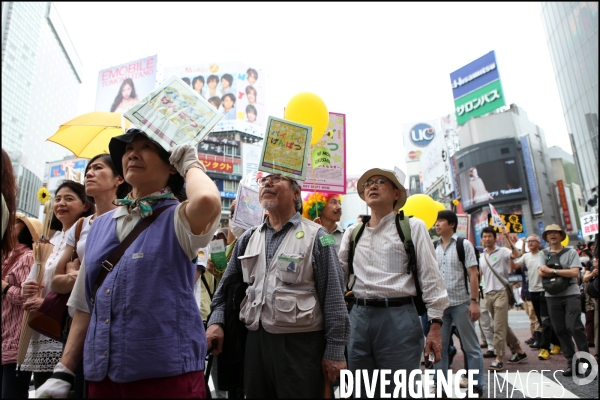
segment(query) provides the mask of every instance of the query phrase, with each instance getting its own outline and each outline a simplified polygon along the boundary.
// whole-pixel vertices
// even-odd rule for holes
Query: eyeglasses
[[[267,183],[267,181],[270,181],[272,185],[279,183],[282,179],[289,180],[291,180],[290,179],[286,177],[279,174],[274,174],[259,178],[256,179],[256,180],[259,187],[264,187]]]
[[[384,184],[389,181],[388,179],[384,178],[379,178],[374,181],[375,180],[369,180],[363,183],[362,185],[364,189],[367,189],[374,185],[375,185],[378,187]]]
[[[530,243],[540,243],[536,240],[528,240],[530,241],[525,242],[529,244]]]

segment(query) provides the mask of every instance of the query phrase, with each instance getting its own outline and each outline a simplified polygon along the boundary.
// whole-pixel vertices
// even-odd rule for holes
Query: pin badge
[[[295,234],[296,238],[300,239],[304,237],[304,231],[300,231]]]

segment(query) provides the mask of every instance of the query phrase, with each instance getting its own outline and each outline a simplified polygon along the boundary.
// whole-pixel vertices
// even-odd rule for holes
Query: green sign
[[[491,112],[505,105],[505,100],[501,85],[500,80],[498,79],[482,87],[455,100],[455,109],[458,125],[464,125],[470,118],[481,116]]]

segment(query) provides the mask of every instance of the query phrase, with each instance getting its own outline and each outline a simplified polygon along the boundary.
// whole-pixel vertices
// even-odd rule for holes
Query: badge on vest
[[[277,270],[296,273],[297,271],[297,267],[299,260],[298,258],[287,257],[283,256],[279,256],[276,262],[276,266]]]
[[[325,235],[320,238],[321,245],[324,247],[332,245],[335,245],[335,240],[332,234],[328,234],[326,235]]]
[[[299,239],[303,238],[305,234],[304,235],[304,231],[300,231],[295,234],[295,235],[297,239]]]
[[[144,257],[144,253],[133,253],[132,258],[133,259],[139,259]]]

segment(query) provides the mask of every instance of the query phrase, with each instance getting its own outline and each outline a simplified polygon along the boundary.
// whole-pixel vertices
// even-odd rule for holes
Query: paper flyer
[[[218,271],[223,271],[227,268],[227,264],[225,252],[225,247],[223,239],[218,239],[210,242],[210,258],[213,263]]]
[[[306,180],[300,184],[303,190],[308,191],[315,190],[324,193],[346,194],[346,152],[345,139],[346,135],[345,120],[345,114],[329,112],[329,124],[327,130],[321,139],[313,148],[325,148],[329,150],[330,156],[330,165],[318,165],[313,170],[312,165],[312,160],[308,159],[307,173]]]
[[[222,113],[215,109],[212,105],[178,77],[172,76],[159,87],[130,109],[123,115],[125,117],[168,151],[175,145],[185,144],[197,145],[223,117]]]
[[[264,210],[259,201],[259,190],[240,184],[238,192],[236,206],[233,221],[232,221],[234,225],[247,229],[261,224],[264,216]]]
[[[312,127],[294,122],[273,117],[269,117],[266,128],[261,157],[258,168],[259,171],[283,175],[295,180],[304,180],[306,175],[309,156],[309,151],[312,132]]]

